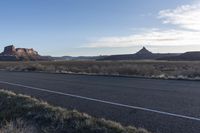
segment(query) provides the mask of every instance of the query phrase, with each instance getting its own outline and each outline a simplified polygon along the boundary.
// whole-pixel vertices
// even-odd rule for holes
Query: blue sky
[[[12,44],[18,47],[34,48],[40,53],[44,55],[52,55],[56,56],[65,55],[71,55],[75,56],[82,55],[96,55],[134,53],[143,46],[146,46],[154,52],[183,52],[189,50],[200,50],[200,42],[198,46],[199,39],[197,37],[200,33],[199,23],[195,23],[195,27],[191,25],[198,20],[186,16],[199,15],[199,1],[187,0],[16,0],[0,0],[0,50],[3,50],[4,46]],[[180,15],[182,15],[180,20]]]

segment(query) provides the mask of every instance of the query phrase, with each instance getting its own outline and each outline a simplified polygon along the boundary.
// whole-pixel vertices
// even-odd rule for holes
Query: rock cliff
[[[32,61],[41,60],[45,60],[45,58],[44,57],[39,55],[37,51],[35,51],[32,47],[31,49],[23,48],[16,48],[12,45],[8,46],[7,45],[4,49],[4,50],[0,55],[0,60],[4,60],[13,61],[17,60],[15,61],[22,60]]]

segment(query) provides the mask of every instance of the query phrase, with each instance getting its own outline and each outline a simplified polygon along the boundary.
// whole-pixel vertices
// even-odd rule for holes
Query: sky
[[[64,56],[64,55],[79,56],[107,55],[116,54],[127,54],[134,53],[144,46],[148,48],[151,51],[157,53],[179,53],[187,51],[200,51],[200,0],[0,0],[0,50],[2,51],[4,47],[11,44],[17,47],[33,48],[38,51],[41,55]]]

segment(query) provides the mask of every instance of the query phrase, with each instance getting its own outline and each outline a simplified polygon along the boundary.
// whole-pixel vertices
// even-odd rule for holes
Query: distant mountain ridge
[[[169,56],[157,59],[159,60],[163,60],[174,61],[200,61],[200,51],[195,51],[191,52],[188,52],[181,54],[177,56]]]
[[[60,57],[53,57],[54,60],[58,61],[69,60],[73,60],[86,61],[93,60],[94,61],[105,57],[107,56],[79,56],[75,57],[71,56],[64,56]]]
[[[134,54],[115,55],[107,56],[104,58],[99,59],[103,61],[110,60],[141,60],[160,60],[177,61],[200,61],[200,51],[196,51],[181,53],[153,53],[148,50],[144,47],[136,53]]]
[[[153,53],[144,47],[140,50],[134,54],[111,55],[109,56],[80,56],[76,57],[68,56],[57,57],[47,56],[43,56],[39,55],[39,53],[32,48],[28,49],[29,48],[15,48],[15,46],[11,45],[5,47],[3,52],[1,53],[0,54],[0,61],[64,61],[69,60],[88,61],[109,61],[128,60],[160,60],[179,61],[200,61],[200,51],[189,52],[183,53]]]
[[[157,53],[153,53],[148,50],[144,47],[143,48],[134,54],[130,54],[118,55],[113,55],[105,57],[106,58],[103,58],[99,59],[103,61],[104,60],[154,60],[166,57],[177,56],[180,54],[176,53],[163,53],[165,54]]]

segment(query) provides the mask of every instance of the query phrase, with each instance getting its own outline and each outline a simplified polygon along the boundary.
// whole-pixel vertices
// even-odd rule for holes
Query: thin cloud
[[[120,37],[109,37],[101,38],[94,43],[92,43],[87,47],[127,47],[140,45],[144,45],[161,46],[169,46],[180,45],[178,46],[191,44],[194,45],[199,45],[200,40],[199,36],[200,36],[199,32],[188,31],[180,30],[167,30],[163,31],[161,30],[159,31],[153,31],[155,32],[150,31],[145,33],[135,35]]]
[[[192,30],[196,30],[200,31],[200,4],[195,4],[197,5],[185,5],[178,7],[177,8],[173,10],[169,9],[167,10],[163,10],[159,12],[159,18],[163,19],[163,23],[166,24],[173,24],[178,26],[184,29]]]
[[[127,36],[105,37],[100,38],[96,40],[85,47],[95,47],[93,48],[102,47],[128,47],[140,45],[164,46],[171,46],[196,45],[200,45],[200,4],[196,4],[194,5],[186,5],[180,6],[175,9],[169,9],[160,11],[158,17],[163,23],[164,24],[170,24],[175,25],[178,27],[176,29],[172,29],[164,30],[152,28],[152,29],[145,30],[144,32]]]

